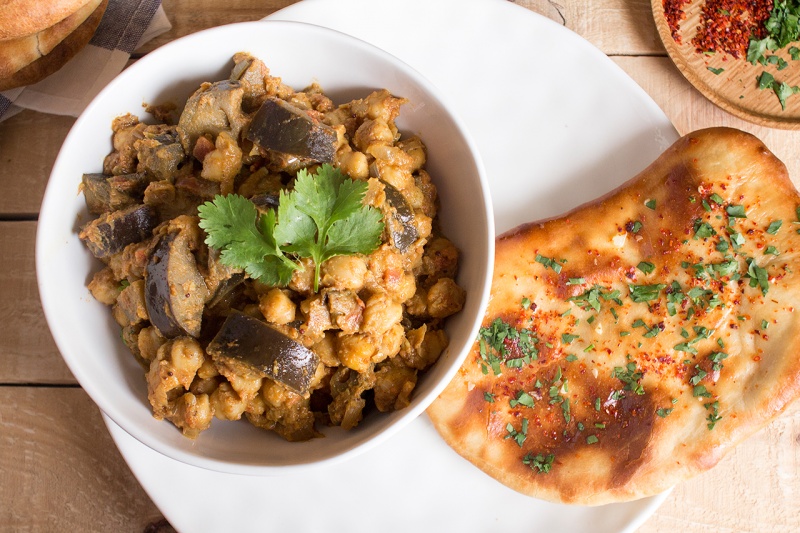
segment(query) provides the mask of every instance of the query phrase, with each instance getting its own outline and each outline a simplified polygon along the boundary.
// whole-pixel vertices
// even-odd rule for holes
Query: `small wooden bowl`
[[[766,71],[773,75],[777,82],[785,82],[791,86],[800,86],[800,60],[792,60],[788,52],[788,48],[767,54],[781,56],[789,65],[780,71],[775,64],[762,65],[749,63],[745,57],[735,58],[723,52],[709,55],[698,52],[692,42],[699,28],[703,0],[689,0],[683,8],[686,16],[680,23],[681,44],[677,43],[673,37],[664,12],[663,0],[650,0],[657,30],[669,56],[687,80],[707,98],[722,109],[738,117],[759,125],[783,129],[800,129],[800,94],[793,95],[786,99],[786,108],[782,109],[779,99],[772,89],[758,89],[758,79],[762,72]],[[800,42],[795,45],[800,49]]]

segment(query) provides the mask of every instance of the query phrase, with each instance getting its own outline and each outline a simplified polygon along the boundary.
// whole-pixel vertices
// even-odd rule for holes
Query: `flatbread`
[[[35,83],[59,70],[63,66],[88,44],[100,23],[107,6],[108,0],[102,0],[90,15],[72,32],[68,35],[47,54],[32,62],[6,77],[0,77],[0,91]]]
[[[19,38],[37,33],[63,20],[83,7],[89,0],[4,0],[0,16],[0,41]]]
[[[449,446],[494,478],[521,493],[556,502],[594,505],[652,496],[715,465],[733,446],[772,420],[800,395],[800,198],[783,164],[755,137],[735,129],[715,128],[692,133],[679,140],[642,173],[608,195],[557,218],[523,225],[497,238],[492,295],[479,338],[456,377],[427,412]]]
[[[60,43],[87,19],[96,9],[102,0],[89,0],[84,6],[57,23],[37,33],[15,39],[0,41],[0,79],[9,77],[22,68],[39,58],[50,53]]]

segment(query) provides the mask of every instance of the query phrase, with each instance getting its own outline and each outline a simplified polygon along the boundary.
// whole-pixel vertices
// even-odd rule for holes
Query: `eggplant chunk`
[[[203,277],[198,269],[194,255],[190,251],[187,238],[180,231],[163,234],[159,239],[145,268],[145,303],[150,321],[165,338],[173,338],[187,335],[197,338],[200,332],[205,301],[208,299],[209,292]]]
[[[338,140],[336,132],[333,128],[312,117],[302,109],[277,98],[268,98],[256,113],[250,125],[247,138],[262,148],[320,162],[333,162]]]
[[[140,140],[136,144],[139,169],[145,172],[156,180],[169,180],[177,174],[178,168],[186,159],[186,155],[176,132],[167,131],[157,134],[151,134],[145,131],[145,138]]]
[[[243,364],[264,376],[274,379],[299,394],[306,394],[319,362],[317,354],[260,320],[238,312],[235,312],[228,316],[215,337],[207,347],[207,351],[215,361],[220,361],[224,364],[238,365]]]
[[[384,187],[386,201],[391,207],[393,212],[387,225],[390,235],[395,246],[401,253],[405,253],[419,237],[419,233],[416,229],[413,210],[405,198],[399,190],[387,182],[382,180]]]
[[[234,139],[238,139],[240,132],[246,123],[247,117],[242,110],[243,90],[240,83],[236,81],[223,80],[215,83],[204,83],[188,100],[180,117],[177,130],[185,154],[192,154],[196,143],[199,137],[208,134],[215,138],[221,131],[228,131]]]
[[[279,199],[280,197],[278,193],[261,193],[251,197],[250,199],[257,208],[263,211],[266,211],[270,209],[277,209],[279,205]]]
[[[126,208],[142,202],[143,193],[149,181],[145,173],[135,173],[115,176],[97,173],[83,174],[81,188],[84,194],[84,198],[89,212],[96,215]]]
[[[140,242],[151,236],[158,222],[155,210],[150,206],[142,204],[132,206],[123,210],[106,213],[85,225],[79,233],[79,237],[94,256],[100,259],[105,259],[123,250],[127,245]]]

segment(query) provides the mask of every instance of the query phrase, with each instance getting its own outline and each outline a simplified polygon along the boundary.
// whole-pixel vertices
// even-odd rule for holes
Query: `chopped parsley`
[[[512,408],[521,405],[527,407],[534,407],[534,398],[530,394],[526,392],[521,390],[516,395],[514,399],[511,399],[509,403]]]
[[[633,301],[638,303],[651,301],[657,299],[661,290],[663,290],[668,285],[664,284],[636,285],[630,284],[629,286],[630,296]]]
[[[717,422],[723,418],[719,414],[719,401],[715,401],[710,403],[704,404],[707,410],[710,410],[710,412],[706,419],[708,422],[707,426],[708,430],[713,430]]]
[[[693,396],[696,397],[711,397],[711,395],[708,391],[704,385],[695,385],[693,388]]]
[[[746,275],[749,279],[749,283],[750,287],[759,287],[761,290],[763,295],[766,295],[769,289],[769,281],[766,269],[759,267],[756,263],[754,258],[750,258],[746,259],[748,268]]]
[[[674,408],[660,408],[656,410],[656,414],[660,417],[662,418],[666,418],[668,416],[673,412]]]
[[[557,274],[561,272],[563,266],[559,262],[551,258],[549,258],[537,253],[536,258],[535,256],[535,261],[545,266],[545,268],[550,268],[556,272]]]
[[[637,328],[644,328],[646,332],[642,335],[646,338],[651,338],[657,336],[661,332],[663,328],[663,324],[656,324],[651,327],[646,324],[642,319],[637,319],[632,323],[632,327]]]
[[[734,218],[747,218],[745,207],[742,205],[737,205],[731,204],[726,207],[726,211],[729,217]]]
[[[554,461],[554,454],[543,454],[541,453],[534,455],[530,453],[523,456],[523,464],[528,465],[533,470],[545,474],[550,472]]]
[[[717,233],[713,228],[708,222],[704,222],[700,219],[697,219],[694,224],[694,239],[703,239],[708,238],[717,234]]]
[[[579,335],[564,333],[561,336],[561,340],[563,344],[570,344],[575,340],[581,337],[577,336]]]
[[[778,220],[771,222],[766,230],[766,232],[772,235],[776,235],[782,226],[782,220]]]
[[[528,420],[523,418],[522,420],[521,427],[519,431],[516,430],[511,423],[507,423],[506,430],[509,433],[504,437],[507,439],[512,438],[521,448],[527,437],[528,424]]]
[[[763,23],[767,31],[766,35],[760,39],[751,38],[749,44],[746,56],[747,61],[754,65],[758,63],[765,65],[769,62],[767,51],[776,51],[784,48],[794,41],[800,40],[800,25],[798,21],[800,17],[800,6],[796,1],[788,0],[775,0],[770,13],[770,17]],[[794,46],[788,49],[792,59],[800,58],[800,52]]]
[[[655,270],[655,266],[653,263],[646,261],[641,261],[637,266],[638,269],[645,274],[649,274],[653,272]]]
[[[502,373],[501,364],[505,363],[508,368],[519,368],[538,359],[538,350],[535,345],[539,341],[529,329],[517,329],[498,317],[487,327],[481,327],[479,331],[479,352],[484,373],[488,373],[487,364],[496,376]],[[512,353],[511,347],[516,347],[517,353]],[[509,357],[518,354],[522,356]]]
[[[606,301],[614,301],[621,305],[621,301],[619,298],[620,291],[616,290],[609,290],[599,285],[595,285],[578,296],[569,297],[568,301],[574,302],[581,308],[585,310],[591,308],[598,312],[601,310],[601,300]]]
[[[639,383],[643,376],[642,372],[637,371],[637,364],[634,362],[628,362],[625,367],[615,367],[612,372],[611,376],[620,380],[625,384],[624,390],[628,390],[633,392],[638,395],[646,394],[643,388]]]

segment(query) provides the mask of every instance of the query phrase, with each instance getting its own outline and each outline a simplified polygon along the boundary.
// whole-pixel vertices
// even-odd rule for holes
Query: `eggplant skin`
[[[83,174],[81,188],[83,192],[87,208],[91,214],[97,215],[122,209],[141,203],[144,191],[150,181],[144,173],[125,174],[116,176],[96,173]]]
[[[387,203],[394,209],[391,217],[388,221],[387,226],[394,245],[401,253],[406,253],[414,243],[419,238],[419,234],[416,228],[413,209],[399,190],[389,183],[381,179],[383,185]]]
[[[323,163],[332,163],[335,155],[338,139],[336,131],[299,108],[277,98],[266,99],[251,121],[247,135],[248,139],[264,149],[285,153]]]
[[[79,233],[79,237],[95,257],[102,260],[122,251],[127,245],[140,242],[150,237],[158,222],[157,214],[151,206],[140,204],[118,211],[105,213],[84,226]]]
[[[165,338],[173,338],[187,335],[197,338],[200,334],[204,305],[209,292],[204,280],[197,267],[195,259],[188,247],[187,239],[179,231],[164,234],[157,241],[145,269],[145,304],[150,321]]]
[[[233,367],[243,364],[260,374],[278,381],[299,394],[306,394],[319,362],[317,354],[258,319],[235,311],[228,316],[215,337],[207,347],[207,351],[215,361],[220,361]]]

